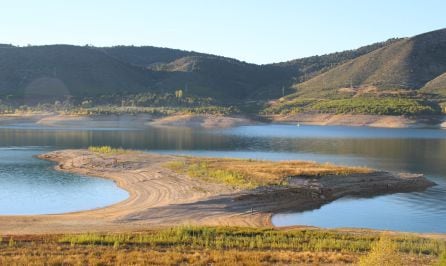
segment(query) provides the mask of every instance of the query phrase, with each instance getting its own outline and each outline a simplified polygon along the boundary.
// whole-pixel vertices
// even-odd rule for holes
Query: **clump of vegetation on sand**
[[[378,257],[381,261],[401,262],[405,265],[431,265],[440,261],[446,246],[445,240],[398,234],[386,236],[373,232],[358,231],[354,232],[316,229],[296,229],[280,230],[269,228],[224,227],[183,226],[137,233],[110,233],[106,234],[92,233],[65,235],[36,235],[4,237],[0,245],[0,265],[123,265],[144,265],[148,264],[169,265],[187,264],[212,265],[264,265],[277,264],[281,265],[298,264],[348,264],[360,262],[364,265],[372,265],[366,263],[375,261],[370,259]],[[12,238],[14,245],[8,245]]]
[[[121,154],[130,152],[131,151],[120,148],[113,148],[110,146],[90,146],[88,149],[89,151],[102,154]]]
[[[183,160],[170,162],[166,164],[167,167],[179,173],[187,174],[192,177],[201,178],[212,182],[221,183],[239,188],[254,188],[259,186],[274,185],[286,185],[289,177],[303,176],[306,177],[315,177],[327,175],[347,175],[357,173],[371,173],[371,169],[360,167],[352,167],[338,166],[326,163],[324,164],[305,161],[287,161],[277,162],[254,160],[235,159],[213,158],[195,158],[187,157]]]

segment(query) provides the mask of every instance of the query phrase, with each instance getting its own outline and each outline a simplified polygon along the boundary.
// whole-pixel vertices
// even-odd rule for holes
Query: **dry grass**
[[[216,158],[194,158],[188,157],[183,161],[176,161],[168,163],[166,166],[171,169],[178,172],[187,174],[193,177],[199,177],[211,181],[225,184],[241,188],[253,188],[265,185],[285,185],[290,177],[315,177],[329,175],[337,175],[342,176],[361,173],[371,173],[373,170],[361,167],[352,167],[338,166],[327,163],[323,164],[305,161],[284,161],[278,162],[254,160]]]
[[[370,257],[392,257],[394,261],[399,261],[405,265],[432,265],[441,261],[437,258],[445,248],[445,241],[418,237],[399,235],[386,236],[384,245],[380,234],[373,232],[343,232],[332,230],[279,230],[268,228],[214,227],[193,227],[189,226],[150,231],[141,233],[111,234],[42,235],[4,237],[0,243],[0,265],[246,265],[333,264],[337,265],[356,263]],[[370,255],[365,255],[370,251]]]

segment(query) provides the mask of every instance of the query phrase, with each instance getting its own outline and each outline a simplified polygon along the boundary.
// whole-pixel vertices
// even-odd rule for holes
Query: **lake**
[[[391,171],[401,171],[423,173],[438,184],[424,192],[405,193],[369,198],[344,198],[323,206],[319,209],[301,213],[278,214],[273,216],[273,223],[278,226],[295,225],[312,225],[330,228],[339,227],[360,227],[420,232],[446,232],[446,162],[446,130],[438,129],[392,129],[357,127],[331,126],[258,125],[237,127],[229,129],[207,130],[183,128],[102,128],[98,129],[86,128],[69,128],[46,127],[23,123],[0,126],[0,214],[28,214],[57,213],[96,208],[119,202],[127,197],[127,193],[119,189],[112,181],[63,173],[52,170],[52,164],[31,157],[36,154],[58,149],[71,148],[85,148],[91,145],[104,145],[171,154],[187,154],[201,156],[213,156],[279,160],[297,159],[369,167]]]

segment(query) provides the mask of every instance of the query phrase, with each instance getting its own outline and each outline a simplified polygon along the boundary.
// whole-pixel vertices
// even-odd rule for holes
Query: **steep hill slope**
[[[156,65],[168,63],[176,60],[182,57],[197,55],[200,55],[200,53],[186,51],[182,50],[149,46],[116,46],[112,47],[108,47],[98,48],[98,49],[115,58],[123,62],[142,67],[156,67]]]
[[[423,34],[410,38],[401,40],[347,62],[320,75],[306,82],[299,84],[295,84],[294,87],[299,95],[312,96],[320,96],[325,97],[336,93],[337,89],[349,87],[360,87],[371,86],[380,89],[419,89],[425,85],[429,81],[446,72],[446,29],[444,29]]]
[[[294,82],[303,82],[319,74],[335,67],[350,60],[358,57],[401,40],[397,38],[393,38],[386,41],[372,44],[355,49],[338,52],[322,55],[312,56],[279,63],[271,64],[269,65],[272,66],[277,67],[286,72],[291,76],[295,78]]]

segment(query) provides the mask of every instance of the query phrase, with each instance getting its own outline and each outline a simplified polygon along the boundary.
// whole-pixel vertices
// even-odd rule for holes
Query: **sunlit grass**
[[[329,263],[336,264],[352,263],[363,262],[367,258],[385,259],[391,257],[393,261],[400,261],[405,265],[431,265],[444,260],[445,240],[399,234],[385,235],[375,232],[358,232],[312,229],[295,229],[281,230],[269,228],[223,227],[189,226],[176,227],[136,233],[90,233],[63,235],[41,235],[4,237],[0,243],[0,265],[108,265],[112,264],[139,265],[153,264],[164,265],[191,264],[210,265],[227,265],[242,264],[246,265],[271,264],[283,265],[304,263],[317,264]]]
[[[253,160],[212,158],[194,158],[188,157],[183,160],[168,162],[165,166],[179,173],[187,174],[192,177],[198,177],[213,182],[221,183],[235,187],[242,188],[253,188],[266,185],[286,185],[289,177],[317,177],[327,175],[337,175],[341,176],[345,175],[363,173],[369,173],[373,171],[367,168],[338,166],[331,164],[322,164],[313,162],[299,161],[289,161],[277,162]]]
[[[127,150],[120,148],[113,148],[109,146],[90,146],[88,149],[89,151],[97,153],[106,154],[120,154],[129,152],[129,150]]]

